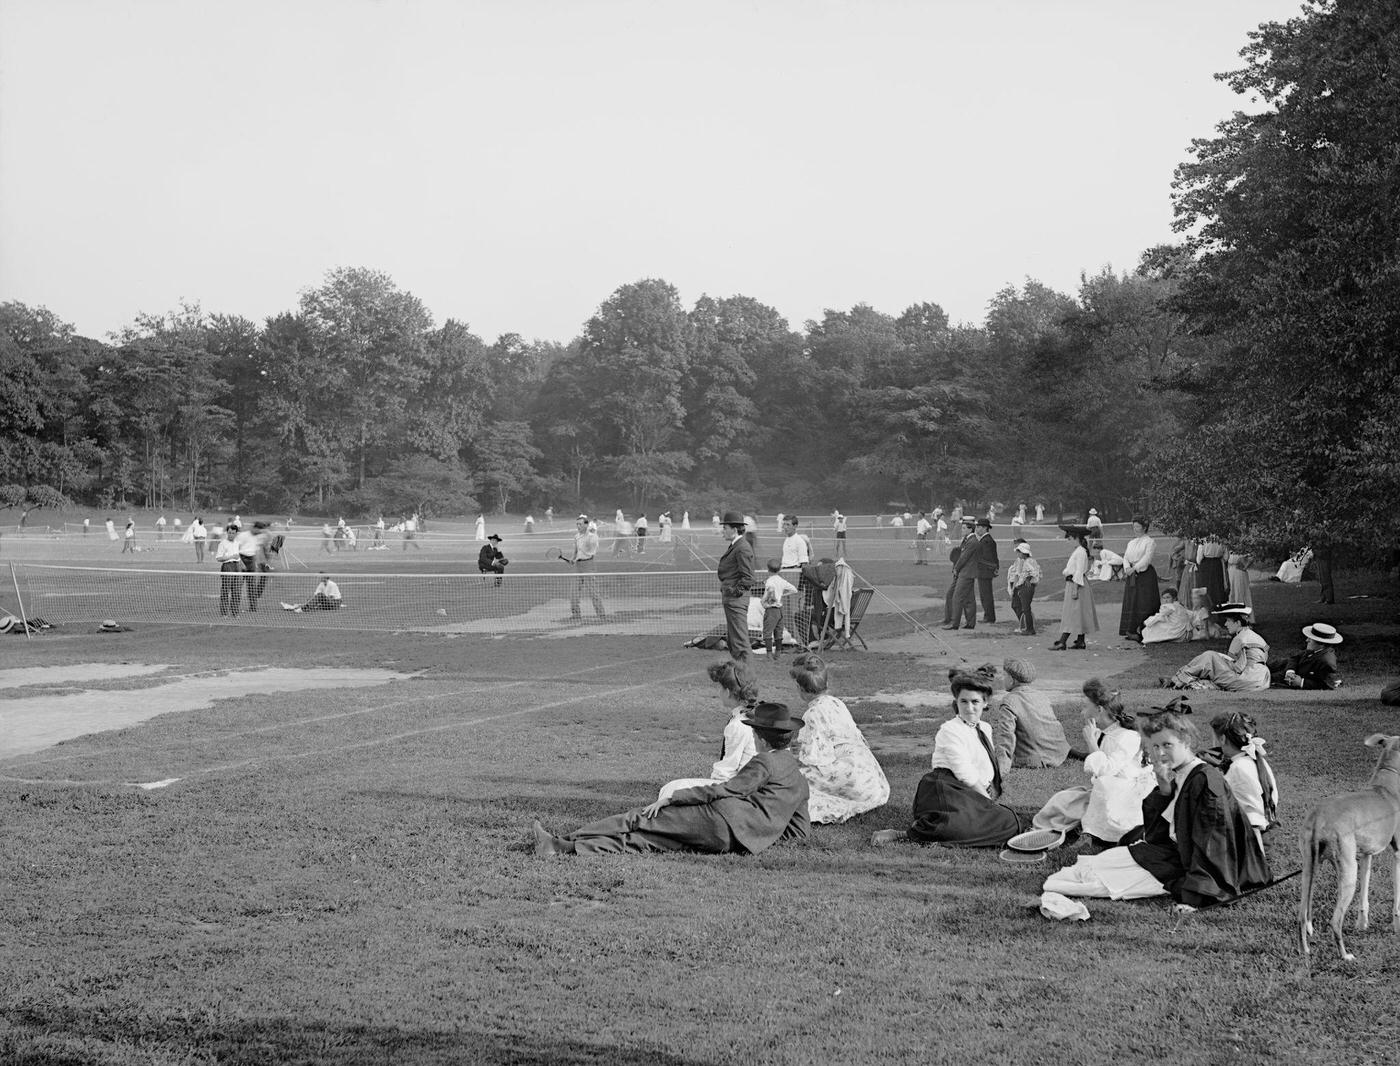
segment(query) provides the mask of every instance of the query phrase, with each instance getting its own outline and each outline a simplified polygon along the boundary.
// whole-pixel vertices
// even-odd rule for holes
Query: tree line
[[[1191,348],[1161,298],[1173,283],[1146,273],[1085,277],[1075,298],[1031,282],[995,295],[984,327],[955,326],[935,303],[918,304],[894,316],[862,304],[792,329],[776,310],[749,296],[702,297],[688,308],[665,280],[646,279],[618,287],[568,344],[529,341],[510,333],[489,344],[455,320],[438,325],[422,302],[382,272],[335,269],[292,310],[257,322],[187,306],[166,315],[142,315],[105,343],[81,337],[51,312],[14,303],[0,305],[0,409],[14,430],[0,444],[0,478],[37,499],[49,494],[96,504],[198,509],[216,504],[277,512],[410,510],[438,513],[573,506],[644,511],[674,506],[877,510],[958,500],[1124,508],[1142,493],[1138,461],[1155,433],[1170,433],[1176,422],[1173,406],[1150,387]]]
[[[982,325],[954,324],[932,300],[892,314],[862,303],[792,328],[776,310],[751,296],[701,297],[688,308],[666,280],[645,278],[614,290],[569,344],[529,341],[512,332],[488,343],[455,319],[439,324],[419,299],[370,268],[334,269],[292,309],[259,322],[190,306],[137,318],[105,343],[82,337],[48,309],[0,304],[0,499],[202,509],[213,504],[268,511],[453,513],[530,508],[653,511],[664,508],[882,511],[897,505],[1045,503],[1052,514],[1095,506],[1117,518],[1145,509],[1173,531],[1220,534],[1247,548],[1281,551],[1319,540],[1379,552],[1400,538],[1400,6],[1329,0],[1251,33],[1242,69],[1222,77],[1263,106],[1223,121],[1177,170],[1173,198],[1182,244],[1146,249],[1133,272],[1085,274],[1072,295],[1029,280],[994,294]]]

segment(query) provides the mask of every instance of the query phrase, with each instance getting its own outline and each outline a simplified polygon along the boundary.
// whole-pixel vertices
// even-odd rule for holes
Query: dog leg
[[[1301,951],[1306,956],[1310,955],[1310,939],[1313,934],[1311,915],[1313,873],[1317,855],[1310,826],[1305,826],[1305,831],[1300,842],[1301,860],[1301,890],[1298,920],[1298,927]],[[1397,890],[1396,898],[1400,903],[1400,890]]]
[[[1357,883],[1358,907],[1358,915],[1354,928],[1359,931],[1363,931],[1369,928],[1369,887],[1372,859],[1371,853],[1361,853],[1358,860],[1359,874]]]
[[[1355,895],[1357,886],[1357,851],[1354,837],[1343,835],[1337,840],[1333,854],[1337,875],[1337,887],[1338,897],[1330,925],[1341,956],[1345,961],[1354,961],[1355,956],[1347,952],[1343,935],[1343,929],[1345,918]]]
[[[1393,838],[1390,845],[1392,853],[1392,878],[1393,894],[1392,917],[1392,931],[1400,934],[1400,836]]]

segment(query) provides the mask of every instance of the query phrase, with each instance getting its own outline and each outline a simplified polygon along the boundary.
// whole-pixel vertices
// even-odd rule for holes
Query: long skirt
[[[1134,861],[1131,847],[1115,847],[1091,856],[1081,855],[1074,866],[1064,868],[1048,877],[1043,885],[1043,890],[1070,896],[1127,900],[1166,895],[1167,889],[1160,880]]]
[[[1227,567],[1229,601],[1241,603],[1249,607],[1253,607],[1251,590],[1248,572],[1244,567]]]
[[[1269,688],[1271,679],[1267,666],[1262,663],[1249,663],[1243,672],[1236,672],[1234,659],[1228,655],[1217,651],[1205,651],[1194,657],[1174,674],[1171,680],[1174,687],[1188,689],[1216,689],[1233,692],[1263,691]]]
[[[1218,557],[1207,557],[1200,562],[1196,576],[1196,587],[1205,587],[1212,608],[1229,601],[1229,591],[1225,569],[1225,559]]]
[[[1120,635],[1140,634],[1144,620],[1158,613],[1161,604],[1158,578],[1154,567],[1150,566],[1144,571],[1131,573],[1126,579],[1119,631]]]
[[[1088,808],[1092,792],[1091,785],[1078,785],[1067,789],[1054,793],[1033,818],[1032,824],[1036,828],[1067,832],[1076,829],[1081,823]]]
[[[1020,831],[1019,819],[1010,809],[1000,805],[978,790],[962,782],[947,768],[937,768],[924,775],[917,788],[913,809],[913,821],[908,831],[908,839],[921,843],[935,843],[973,847],[1000,847]]]
[[[1099,631],[1091,581],[1079,587],[1077,599],[1072,595],[1076,587],[1072,581],[1066,580],[1062,608],[1060,627],[1061,632],[1075,638]]]

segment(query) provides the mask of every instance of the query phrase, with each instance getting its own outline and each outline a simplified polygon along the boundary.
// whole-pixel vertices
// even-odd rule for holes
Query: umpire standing
[[[755,559],[752,546],[745,537],[746,520],[743,514],[729,510],[723,516],[721,524],[726,535],[730,537],[730,544],[718,562],[717,571],[726,626],[726,640],[731,658],[738,662],[747,663],[751,652],[748,625],[748,605],[753,584]]]

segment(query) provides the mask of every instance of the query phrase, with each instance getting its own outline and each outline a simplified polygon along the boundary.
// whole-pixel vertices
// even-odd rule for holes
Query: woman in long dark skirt
[[[1199,550],[1200,556],[1196,578],[1196,587],[1206,587],[1209,605],[1212,609],[1230,601],[1226,568],[1227,545],[1213,534],[1207,536],[1201,544]]]
[[[1133,536],[1124,551],[1125,586],[1119,634],[1140,642],[1144,621],[1159,612],[1161,603],[1158,576],[1153,564],[1155,541],[1147,534],[1151,520],[1144,516],[1136,516],[1133,521]]]

